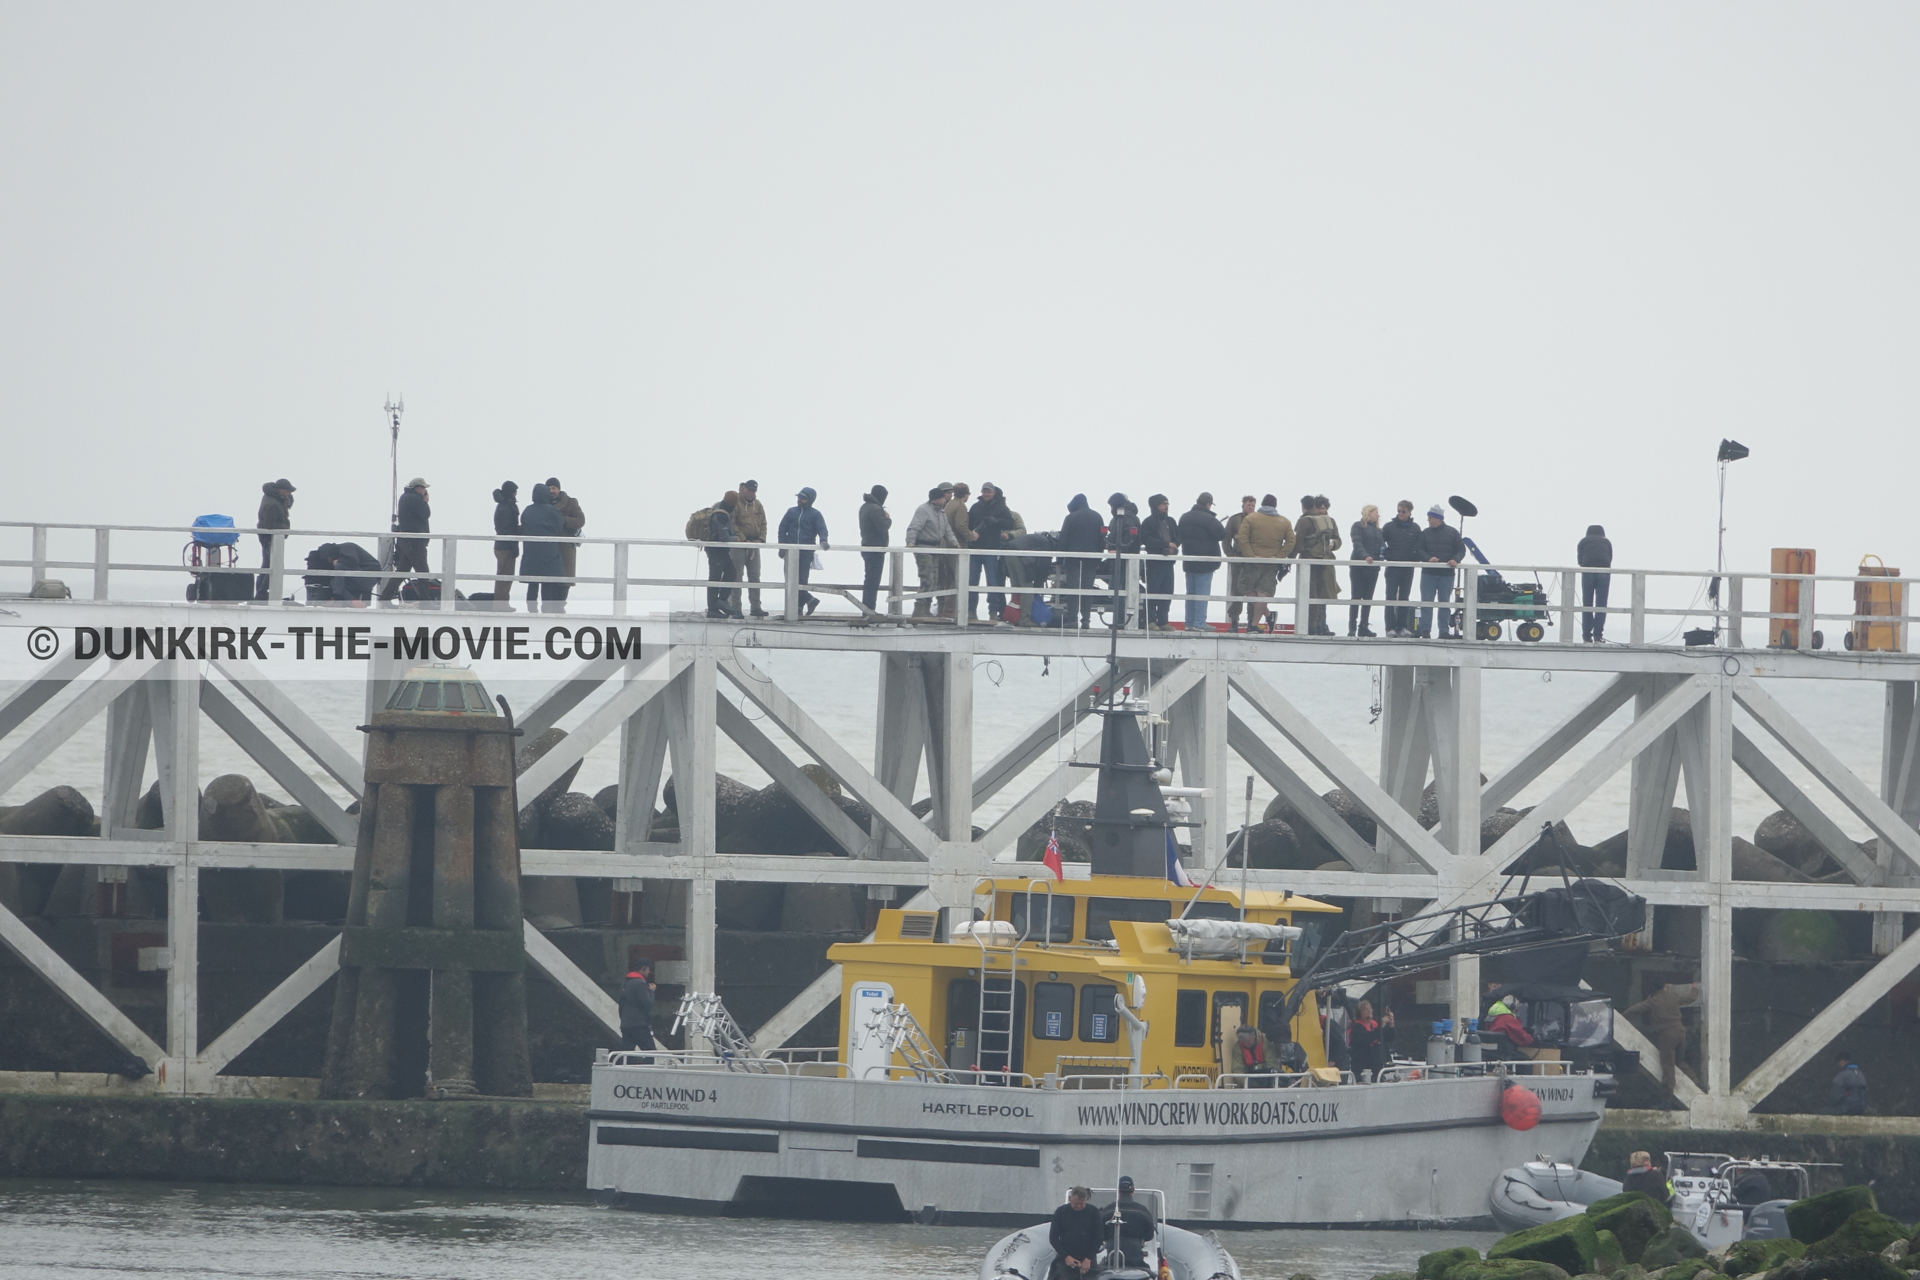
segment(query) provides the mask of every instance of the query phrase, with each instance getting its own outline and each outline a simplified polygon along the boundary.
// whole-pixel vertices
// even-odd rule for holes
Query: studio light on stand
[[[1717,641],[1721,628],[1721,586],[1724,573],[1725,507],[1727,464],[1749,457],[1750,449],[1736,441],[1722,438],[1717,454],[1718,472],[1718,506],[1716,572],[1709,584],[1708,596],[1714,607],[1714,625],[1711,630],[1699,629],[1687,632],[1683,640],[1689,647],[1711,645]]]

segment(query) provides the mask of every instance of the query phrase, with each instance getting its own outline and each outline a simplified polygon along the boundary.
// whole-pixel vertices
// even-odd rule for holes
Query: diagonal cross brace
[[[199,1055],[195,1063],[210,1075],[217,1075],[261,1036],[293,1011],[297,1006],[324,986],[340,969],[341,938],[337,935],[239,1018]]]
[[[1832,792],[1881,839],[1881,846],[1905,862],[1904,874],[1920,873],[1920,832],[1908,825],[1877,794],[1783,708],[1750,677],[1741,677],[1734,683],[1734,698],[1763,728]]]
[[[0,939],[18,955],[28,969],[35,971],[52,983],[57,993],[92,1023],[131,1054],[154,1066],[167,1056],[166,1051],[4,905],[0,905]]]
[[[157,663],[153,658],[115,664],[92,681],[0,762],[0,796],[14,787],[82,727],[104,712],[111,703]]]
[[[718,729],[730,738],[817,823],[838,843],[848,857],[863,858],[872,839],[775,744],[759,726],[722,694],[716,691],[715,702]]]
[[[200,681],[200,706],[209,718],[328,830],[339,844],[353,846],[358,836],[358,818],[346,813],[335,800],[255,724],[210,679]]]
[[[1619,675],[1583,706],[1526,749],[1517,760],[1487,784],[1482,793],[1481,816],[1483,820],[1505,805],[1560,760],[1571,749],[1590,735],[1633,698],[1643,683],[1638,675],[1628,673]]]
[[[1370,845],[1259,736],[1252,726],[1237,715],[1230,715],[1228,723],[1228,745],[1290,804],[1337,853],[1358,871],[1383,871],[1387,869],[1385,860],[1377,849]]]
[[[1235,662],[1228,668],[1232,686],[1265,718],[1337,784],[1347,790],[1424,869],[1437,873],[1455,859],[1418,820],[1393,801],[1387,792],[1245,662]]]
[[[739,688],[743,695],[774,721],[804,751],[825,768],[881,822],[892,828],[904,843],[923,859],[933,860],[940,843],[933,831],[852,757],[850,753],[758,669],[736,652],[716,659],[716,666]]]
[[[1809,1061],[1814,1054],[1840,1034],[1920,965],[1920,933],[1915,933],[1824,1008],[1816,1016],[1757,1067],[1733,1091],[1734,1102],[1749,1111]]]
[[[1744,732],[1734,729],[1732,749],[1734,762],[1772,799],[1804,826],[1826,852],[1842,865],[1859,885],[1869,885],[1885,882],[1881,868],[1828,817]]]
[[[520,775],[517,784],[523,807],[533,802],[545,789],[668,686],[693,661],[691,648],[679,645],[628,682]]]
[[[783,1045],[842,995],[843,967],[837,963],[832,965],[783,1007],[760,1025],[751,1038],[754,1051],[759,1054]],[[901,910],[927,910],[939,906],[937,899],[930,891],[921,891],[902,905]],[[871,942],[874,936],[870,932],[863,941]]]
[[[1544,825],[1561,821],[1605,782],[1687,714],[1712,689],[1712,677],[1697,674],[1680,683],[1532,809],[1530,813],[1478,857],[1466,861],[1458,891],[1448,895],[1448,902],[1436,906],[1440,910],[1491,890],[1488,882],[1501,876],[1502,869],[1532,846]]]
[[[362,797],[364,770],[359,757],[317,724],[285,689],[247,663],[235,660],[215,660],[212,665],[249,700],[351,795],[358,799]]]

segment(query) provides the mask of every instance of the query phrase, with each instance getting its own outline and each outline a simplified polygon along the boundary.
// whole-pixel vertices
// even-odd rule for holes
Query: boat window
[[[1206,1019],[1207,1005],[1206,992],[1199,990],[1181,990],[1177,992],[1174,1037],[1176,1047],[1197,1047],[1206,1044]]]
[[[1037,1040],[1067,1040],[1073,1038],[1075,990],[1071,983],[1055,982],[1035,982],[1033,991],[1032,1004],[1033,1010],[1032,1033]]]
[[[421,711],[440,711],[440,697],[441,681],[423,681],[420,685],[420,693],[415,709]]]
[[[1016,935],[1036,940],[1065,943],[1073,940],[1074,904],[1072,898],[1054,897],[1045,893],[1028,894],[1023,891],[1012,893],[1009,918]],[[1028,923],[1029,901],[1034,918],[1030,932]]]
[[[1232,991],[1215,991],[1212,1000],[1212,1037],[1215,1045],[1224,1044],[1222,1021],[1222,1009],[1232,1008],[1237,1011],[1233,1020],[1235,1027],[1247,1021],[1248,999],[1244,992]]]
[[[399,685],[391,696],[385,709],[396,711],[412,710],[419,693],[419,682],[409,681]]]
[[[1258,1027],[1276,1042],[1282,1038],[1291,1040],[1293,1036],[1285,1016],[1286,992],[1264,992],[1259,997]]]
[[[462,681],[459,686],[449,685],[450,690],[455,687],[464,687],[465,703],[467,712],[488,712],[493,710],[483,685],[477,681]],[[449,710],[452,706],[452,699],[448,698]]]
[[[1106,984],[1088,984],[1082,988],[1079,1027],[1079,1038],[1083,1041],[1095,1043],[1114,1043],[1118,1041],[1120,1019],[1114,1008],[1119,988]]]
[[[1235,920],[1239,919],[1239,910],[1232,903],[1213,901],[1195,901],[1188,910],[1186,900],[1170,899],[1090,898],[1087,906],[1086,941],[1109,941],[1113,939],[1112,922],[1117,920],[1158,923],[1179,916],[1184,909],[1189,918]]]

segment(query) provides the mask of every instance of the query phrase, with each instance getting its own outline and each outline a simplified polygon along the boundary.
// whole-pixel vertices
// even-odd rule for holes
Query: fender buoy
[[[1501,1118],[1507,1126],[1518,1131],[1530,1130],[1538,1124],[1542,1110],[1539,1098],[1531,1091],[1510,1081],[1503,1092],[1501,1103]]]

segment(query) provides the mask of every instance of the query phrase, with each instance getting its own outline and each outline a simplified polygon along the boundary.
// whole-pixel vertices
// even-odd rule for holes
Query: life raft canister
[[[1530,1130],[1538,1124],[1542,1109],[1539,1098],[1531,1091],[1509,1080],[1503,1093],[1501,1101],[1501,1117],[1505,1124],[1518,1131]]]

